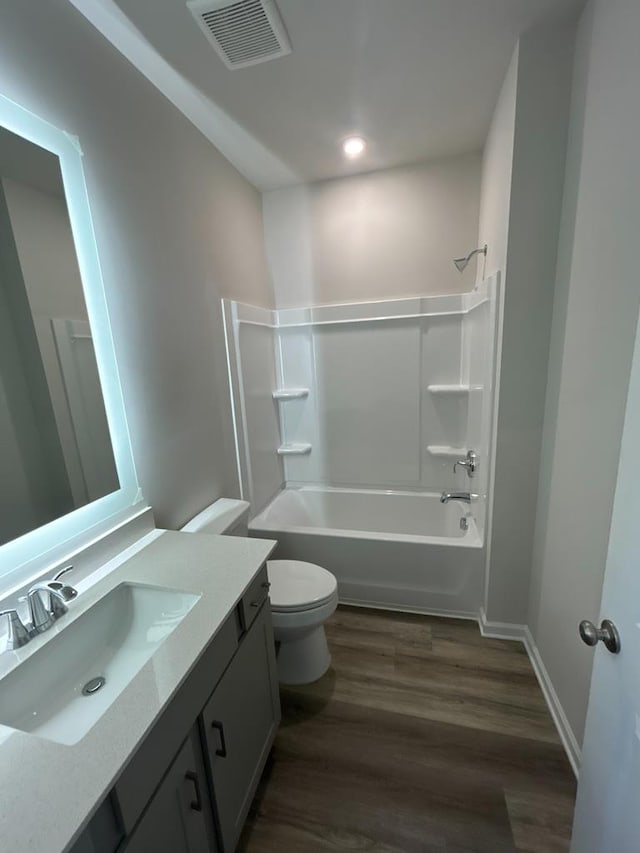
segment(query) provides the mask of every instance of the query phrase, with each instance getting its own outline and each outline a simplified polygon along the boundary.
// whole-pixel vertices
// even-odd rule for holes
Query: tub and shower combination
[[[485,564],[484,531],[488,493],[495,362],[497,347],[497,279],[492,279],[471,293],[371,303],[273,311],[223,301],[236,436],[237,466],[243,497],[252,502],[251,536],[278,539],[277,558],[309,561],[329,569],[338,579],[340,600],[349,603],[475,617],[482,604]],[[479,455],[479,469],[473,480],[452,465],[472,448]],[[476,493],[472,501],[440,501],[442,491]]]
[[[278,539],[278,558],[304,560],[324,566],[338,577],[340,597],[343,602],[395,607],[404,609],[465,615],[476,614],[482,591],[483,548],[473,512],[468,505],[455,500],[443,505],[438,494],[302,486],[285,488],[250,524],[251,536]]]

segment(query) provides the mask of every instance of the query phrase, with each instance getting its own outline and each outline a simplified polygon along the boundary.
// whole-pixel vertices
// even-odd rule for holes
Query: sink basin
[[[0,723],[63,744],[76,744],[99,719],[200,598],[196,595],[155,587],[123,583],[113,589],[73,622],[65,626],[65,616],[57,625],[57,634],[0,682]]]

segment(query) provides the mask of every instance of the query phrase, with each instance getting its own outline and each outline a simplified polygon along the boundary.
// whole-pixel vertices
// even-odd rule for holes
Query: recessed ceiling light
[[[354,136],[355,137],[350,137],[344,140],[343,145],[343,151],[346,157],[351,159],[359,157],[364,152],[366,147],[366,143],[364,139],[360,137]]]

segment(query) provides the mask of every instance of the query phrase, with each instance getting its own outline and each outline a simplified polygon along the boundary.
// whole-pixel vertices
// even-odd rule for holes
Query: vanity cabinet
[[[218,850],[215,840],[212,806],[208,794],[207,782],[199,751],[199,743],[192,733],[177,755],[135,830],[124,847],[125,853],[148,853],[165,850],[174,853],[207,853]]]
[[[234,851],[280,722],[280,703],[266,568],[261,568],[246,593],[199,658],[187,678],[124,769],[111,792],[72,849],[72,853],[154,853],[165,850],[174,853],[230,853]],[[105,821],[114,827],[112,832],[104,833]]]
[[[268,607],[262,607],[251,628],[202,713],[201,722],[206,759],[214,798],[223,851],[234,851],[276,732],[280,717],[280,710],[273,638]]]
[[[111,795],[99,806],[86,829],[72,848],[73,853],[114,853],[119,847],[125,836],[116,814],[117,810]]]

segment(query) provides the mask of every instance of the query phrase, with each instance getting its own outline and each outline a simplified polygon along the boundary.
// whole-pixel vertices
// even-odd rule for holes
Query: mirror
[[[8,596],[109,533],[117,532],[148,512],[137,480],[84,173],[80,140],[0,94],[0,437],[0,595]]]
[[[0,546],[119,489],[119,482],[92,338],[92,333],[69,216],[59,158],[53,153],[4,128],[0,128]]]

